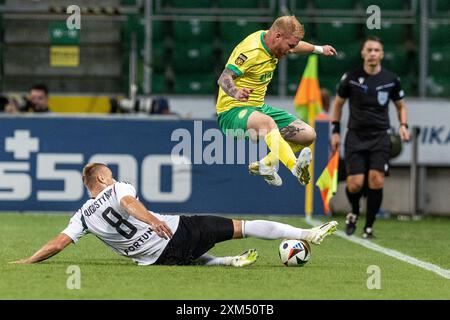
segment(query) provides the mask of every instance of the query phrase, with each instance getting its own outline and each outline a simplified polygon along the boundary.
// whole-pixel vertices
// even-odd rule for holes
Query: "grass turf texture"
[[[92,235],[85,236],[78,244],[70,246],[58,255],[42,263],[34,265],[11,265],[6,262],[30,256],[48,240],[58,234],[68,224],[69,216],[65,214],[52,215],[40,214],[0,214],[0,237],[1,241],[0,270],[0,299],[450,299],[450,281],[435,274],[357,245],[335,236],[329,236],[321,246],[312,246],[312,258],[303,268],[286,268],[278,259],[278,240],[270,241],[251,239],[234,240],[218,244],[210,253],[217,255],[236,255],[249,248],[256,248],[261,256],[256,264],[246,268],[191,266],[156,266],[140,267],[133,264],[131,260],[118,256]],[[426,220],[400,222],[394,219],[377,221],[375,230],[378,237],[374,242],[381,245],[438,265],[446,269],[450,269],[450,220],[443,218],[431,218]],[[81,269],[81,290],[67,290],[66,283],[69,276],[66,272],[69,265],[78,265]],[[366,285],[369,275],[366,270],[372,264],[381,268],[381,290],[369,290]],[[303,218],[289,217],[241,216],[241,218],[275,220],[307,228]],[[344,229],[343,218],[338,218],[340,231]],[[356,233],[361,234],[362,220]]]

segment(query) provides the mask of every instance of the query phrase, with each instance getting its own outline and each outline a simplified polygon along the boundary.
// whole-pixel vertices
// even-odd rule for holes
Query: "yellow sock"
[[[275,165],[276,162],[278,162],[278,158],[274,157],[272,152],[270,152],[260,161],[263,161],[264,164],[268,166],[272,166]],[[300,151],[304,148],[304,146],[291,142],[287,141],[287,142],[291,148],[294,154]]]
[[[265,164],[269,165],[273,165],[275,163],[279,160],[290,170],[295,166],[296,158],[294,153],[290,146],[282,137],[278,130],[273,130],[266,135],[265,140],[268,146],[271,151],[263,160]]]
[[[289,145],[294,153],[294,154],[300,151],[304,148],[304,146],[291,142],[287,141]]]

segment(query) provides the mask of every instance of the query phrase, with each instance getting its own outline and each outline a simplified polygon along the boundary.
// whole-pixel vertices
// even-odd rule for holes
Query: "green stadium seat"
[[[446,43],[447,43],[450,38],[450,24],[439,24],[434,22],[430,22],[428,31],[429,33],[429,44],[432,45],[442,45]],[[417,39],[419,38],[419,29],[417,26],[415,30]]]
[[[214,36],[214,23],[209,21],[201,21],[198,19],[192,19],[188,21],[173,21],[173,34],[176,41],[185,41],[190,42],[197,41],[205,41],[203,42],[211,41],[212,43]]]
[[[409,58],[408,59],[408,54],[404,46],[384,46],[384,58],[382,64],[384,67],[400,76],[407,75],[410,71],[411,62]]]
[[[338,84],[339,86],[340,79],[342,75],[337,76],[337,75],[333,76],[319,76],[319,84],[321,88],[325,88],[329,90],[330,91],[332,96],[335,96],[337,92]]]
[[[152,54],[152,65],[154,69],[154,71],[159,72],[163,71],[165,69],[166,61],[166,52],[164,44],[160,42],[155,42],[153,43]],[[140,52],[142,57],[143,57],[145,53],[143,49]]]
[[[335,0],[331,1],[327,0],[314,0],[312,1],[314,8],[319,9],[353,9],[355,6],[355,0]]]
[[[152,93],[155,94],[167,93],[168,92],[167,88],[166,81],[164,74],[160,74],[156,73],[152,75]]]
[[[379,37],[384,44],[401,44],[405,42],[406,38],[406,29],[405,25],[398,24],[394,24],[388,21],[382,21],[381,25],[381,29],[369,29],[364,26],[364,33],[365,37],[370,36],[370,35]]]
[[[187,77],[186,75],[176,75],[174,83],[174,92],[177,94],[213,94],[217,88],[217,83],[216,85],[217,77],[213,74],[191,74]]]
[[[217,2],[219,8],[257,8],[261,6],[259,5],[264,4],[264,3],[258,0],[218,0],[218,4]],[[263,1],[268,5],[268,1]]]
[[[279,91],[278,84],[279,79],[278,78],[278,73],[276,70],[272,79],[269,84],[266,94],[266,96],[269,95],[269,96],[278,95]]]
[[[362,4],[363,8],[367,8],[371,5],[376,5],[380,7],[381,11],[386,10],[401,10],[405,9],[405,4],[406,5],[408,6],[409,1],[399,0],[362,0]],[[406,7],[407,10],[409,8],[407,7]]]
[[[302,75],[303,72],[306,66],[307,61],[308,59],[308,55],[291,54],[287,56],[287,73],[290,75],[294,76],[298,75]]]
[[[295,3],[295,8],[298,9],[306,9],[308,6],[309,0],[296,0]]]
[[[212,4],[210,0],[170,0],[172,1],[168,1],[168,3],[171,7],[176,8],[207,8],[211,7]],[[162,6],[166,6],[165,2]]]
[[[173,65],[176,73],[181,72],[201,72],[208,71],[213,72],[215,65],[215,58],[213,52],[213,48],[212,44],[208,43],[191,43],[181,44],[177,45],[173,51]]]
[[[238,19],[232,22],[228,21],[221,21],[219,25],[220,33],[221,37],[220,40],[223,41],[233,43],[236,45],[249,35],[254,32],[268,28],[267,24],[262,23],[258,22],[251,22],[246,19]]]
[[[429,48],[429,74],[432,75],[446,76],[450,76],[450,45],[446,45],[438,46],[433,46]]]
[[[447,76],[438,76],[432,75],[434,76],[430,76],[427,80],[427,93],[429,96],[440,97],[450,97],[450,78]]]
[[[338,54],[336,57],[319,56],[319,77],[323,75],[326,76],[330,76],[341,77],[344,73],[348,71],[356,68],[362,64],[360,52],[360,43],[351,44],[337,48]]]
[[[234,49],[236,47],[237,43],[231,42],[223,42],[220,44],[220,48],[222,53],[222,59],[223,63],[227,63],[226,62]]]
[[[446,0],[435,0],[436,2],[436,10],[438,14],[441,14],[450,13],[450,1]]]
[[[401,85],[401,86],[404,91],[406,95],[406,97],[417,96],[418,94],[418,77],[416,76],[408,75],[410,76],[400,77]]]
[[[346,44],[353,43],[359,39],[359,35],[360,25],[351,23],[345,23],[337,19],[331,23],[320,23],[316,24],[315,28],[316,32],[316,39],[322,44],[332,44],[333,46],[337,46],[340,44]]]
[[[164,21],[153,21],[152,26],[152,40],[155,41],[163,41],[165,38],[165,32],[167,25]],[[142,31],[143,37],[145,37],[144,26],[142,26]]]
[[[291,96],[295,96],[296,93],[302,77],[302,73],[301,73],[297,75],[290,74],[292,75],[288,75],[286,87],[286,91],[287,95]]]

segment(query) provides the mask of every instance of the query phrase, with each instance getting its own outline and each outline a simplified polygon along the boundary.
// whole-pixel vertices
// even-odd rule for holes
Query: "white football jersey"
[[[120,200],[126,195],[136,197],[136,190],[131,184],[120,182],[116,182],[115,184],[106,188],[93,199],[88,200],[71,218],[68,226],[62,232],[71,238],[75,244],[82,236],[88,233],[92,233],[119,254],[133,259],[138,265],[146,265],[154,263],[159,257],[169,241],[160,237],[151,229],[149,225],[135,218],[127,213],[120,205]],[[160,215],[150,211],[150,213],[159,219],[165,221],[174,235],[176,231],[179,223],[179,216],[171,215]]]

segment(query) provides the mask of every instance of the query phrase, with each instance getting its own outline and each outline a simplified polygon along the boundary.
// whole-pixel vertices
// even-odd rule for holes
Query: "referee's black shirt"
[[[390,129],[388,106],[390,100],[396,101],[404,98],[404,93],[401,87],[399,78],[393,73],[383,68],[380,72],[374,75],[367,74],[361,66],[360,68],[346,73],[342,76],[338,91],[338,95],[343,98],[349,99],[350,111],[350,118],[348,124],[348,129],[359,131],[380,131]]]

